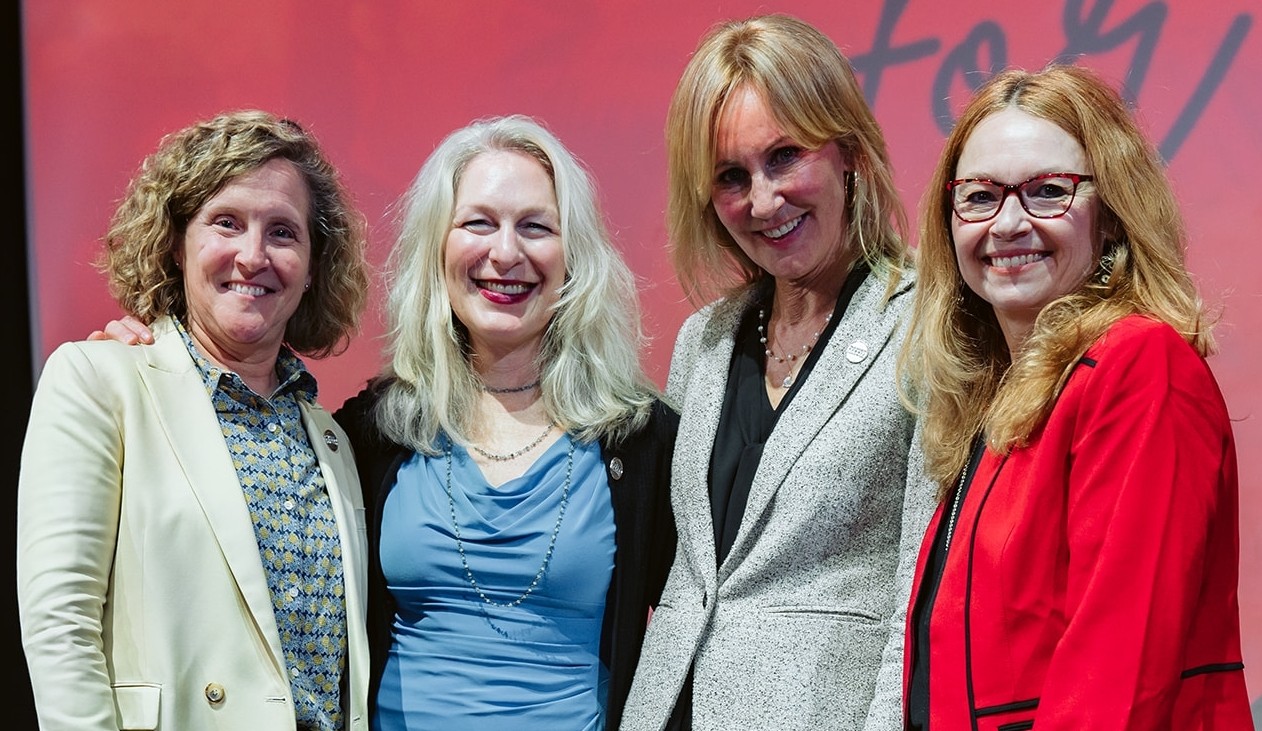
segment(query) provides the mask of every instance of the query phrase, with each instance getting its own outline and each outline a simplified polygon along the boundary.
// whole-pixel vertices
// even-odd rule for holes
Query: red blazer
[[[1237,469],[1234,443],[1225,403],[1207,364],[1168,325],[1134,315],[1115,324],[1079,361],[1045,424],[1025,446],[1005,457],[986,450],[965,496],[931,612],[929,635],[929,711],[931,731],[1058,731],[1151,729],[1251,731],[1252,725],[1243,675],[1237,593],[1239,540]],[[950,500],[933,518],[922,547],[910,601],[916,607],[927,556]],[[904,680],[907,690],[915,645],[909,611]]]

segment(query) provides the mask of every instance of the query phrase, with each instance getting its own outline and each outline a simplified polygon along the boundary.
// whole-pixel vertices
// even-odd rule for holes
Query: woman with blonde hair
[[[1251,728],[1242,672],[1238,601],[1238,491],[1234,443],[1227,408],[1205,358],[1213,348],[1210,325],[1183,261],[1186,242],[1178,207],[1158,158],[1119,96],[1095,74],[1073,66],[1054,66],[1038,73],[1007,70],[980,88],[950,135],[925,197],[912,336],[903,362],[912,380],[923,386],[926,467],[939,486],[941,503],[924,541],[912,598],[906,646],[908,729]]]
[[[904,221],[882,134],[846,59],[821,31],[793,17],[774,15],[724,23],[707,34],[684,70],[668,112],[669,203],[667,219],[678,279],[701,309],[687,320],[677,339],[666,390],[682,412],[673,470],[672,497],[679,537],[674,565],[649,630],[624,719],[624,729],[890,729],[899,727],[903,614],[917,547],[934,497],[920,470],[914,420],[900,402],[893,372],[913,285],[900,228]]]
[[[669,467],[678,416],[659,401],[637,358],[643,343],[633,277],[606,234],[588,174],[552,134],[527,117],[482,120],[452,133],[434,150],[401,202],[401,230],[389,264],[388,364],[383,375],[336,414],[353,441],[370,508],[370,636],[373,646],[374,729],[617,729],[651,606],[656,603],[672,556],[674,532],[669,503]]]

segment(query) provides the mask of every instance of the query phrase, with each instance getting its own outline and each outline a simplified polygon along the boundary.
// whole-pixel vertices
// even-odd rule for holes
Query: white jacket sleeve
[[[78,344],[63,344],[47,361],[33,401],[23,450],[18,491],[17,588],[22,637],[42,731],[90,731],[118,728],[103,643],[103,619],[118,530],[121,498],[122,428],[109,378],[98,372]]]

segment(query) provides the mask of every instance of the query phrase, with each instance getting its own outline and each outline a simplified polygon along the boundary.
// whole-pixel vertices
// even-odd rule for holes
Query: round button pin
[[[221,684],[211,682],[205,688],[204,693],[207,700],[212,704],[219,704],[223,702],[226,696],[226,692]]]

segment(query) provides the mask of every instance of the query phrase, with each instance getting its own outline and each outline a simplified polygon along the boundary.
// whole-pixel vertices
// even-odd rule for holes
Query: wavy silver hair
[[[374,415],[384,435],[421,453],[436,454],[439,431],[464,444],[479,433],[476,406],[482,384],[471,365],[467,333],[453,315],[444,274],[444,246],[451,227],[456,195],[464,170],[476,156],[492,151],[515,151],[537,160],[552,179],[559,212],[566,277],[540,352],[541,392],[548,415],[560,426],[584,441],[622,436],[645,423],[657,391],[642,369],[639,357],[644,341],[633,275],[610,240],[602,219],[591,180],[581,163],[544,127],[528,117],[516,115],[477,121],[450,134],[438,145],[398,204],[400,233],[387,265],[388,310],[386,387]]]

